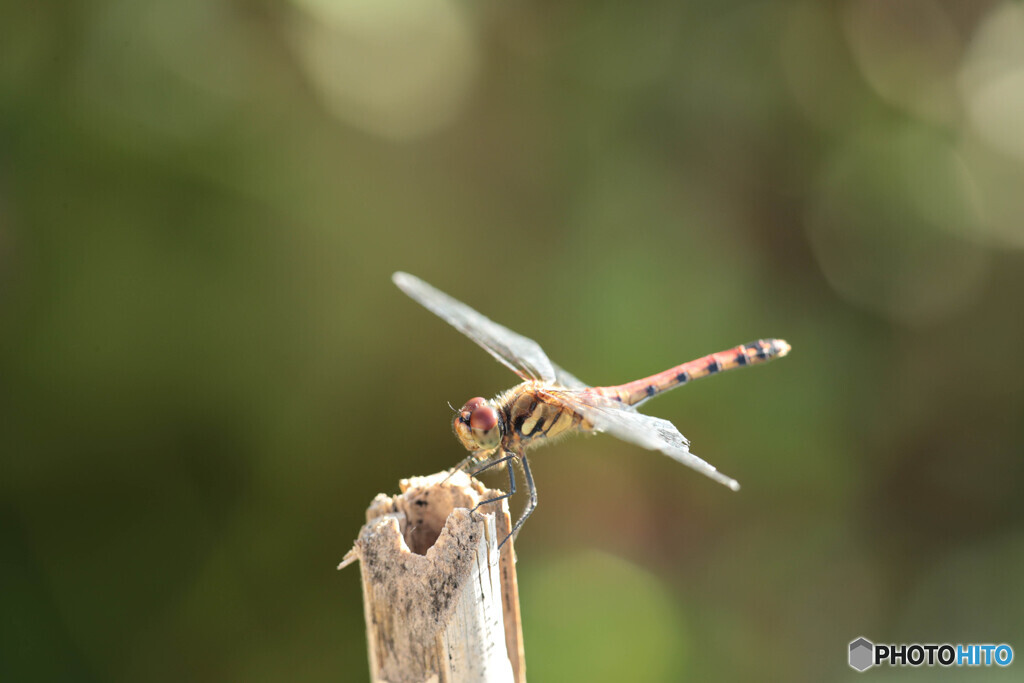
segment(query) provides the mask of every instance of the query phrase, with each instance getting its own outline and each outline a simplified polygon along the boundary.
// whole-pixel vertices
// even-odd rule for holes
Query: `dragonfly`
[[[529,497],[510,534],[499,543],[499,548],[520,529],[537,507],[537,492],[526,451],[572,433],[608,433],[624,441],[662,453],[736,491],[739,483],[690,451],[689,442],[670,421],[640,413],[636,408],[651,398],[699,378],[785,356],[792,347],[782,339],[762,339],[683,363],[658,373],[620,385],[596,387],[589,386],[551,361],[535,341],[512,331],[412,275],[398,271],[392,275],[393,282],[409,296],[461,332],[521,378],[522,383],[489,400],[479,396],[469,399],[452,420],[456,437],[470,453],[451,473],[473,466],[472,477],[495,466],[505,465],[509,478],[509,492],[480,503],[477,507],[509,498],[517,492],[513,462],[521,466]]]

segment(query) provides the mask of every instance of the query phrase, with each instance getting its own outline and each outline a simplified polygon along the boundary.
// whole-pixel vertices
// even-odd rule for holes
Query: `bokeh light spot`
[[[810,242],[822,271],[835,290],[852,302],[905,325],[929,324],[960,312],[980,295],[991,263],[987,251],[959,237],[977,217],[972,183],[953,146],[943,138],[913,128],[890,130],[880,126],[854,139],[837,153],[823,177],[818,200],[807,222]]]
[[[938,123],[948,123],[956,119],[958,107],[952,78],[962,51],[961,41],[956,27],[940,5],[932,0],[905,0],[898,2],[883,0],[860,0],[847,4],[843,24],[852,54],[864,78],[876,93],[887,102],[925,120]]]
[[[409,3],[393,0],[365,3],[358,0],[294,0],[303,13],[295,23],[291,40],[312,83],[334,116],[367,132],[397,140],[418,138],[451,122],[459,114],[477,74],[479,56],[473,28],[459,6],[446,0]]]
[[[959,84],[968,109],[970,126],[979,137],[996,149],[1024,161],[1024,8],[1020,4],[1006,3],[989,13],[978,28],[961,69]]]

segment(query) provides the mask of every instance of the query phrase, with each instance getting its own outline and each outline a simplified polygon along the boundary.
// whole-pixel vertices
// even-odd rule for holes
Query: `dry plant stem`
[[[470,512],[479,502],[501,495],[461,472],[440,474],[401,480],[399,496],[377,495],[367,511],[367,522],[341,567],[360,559],[371,674],[374,683],[419,683],[427,681],[458,683],[526,683],[513,546],[511,539],[498,552],[498,545],[510,532],[510,519],[504,499]]]

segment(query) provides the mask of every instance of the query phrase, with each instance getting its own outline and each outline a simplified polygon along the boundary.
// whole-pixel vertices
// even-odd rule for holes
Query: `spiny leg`
[[[505,456],[487,465],[483,468],[474,473],[475,474],[485,469],[501,463],[506,463],[510,481],[509,492],[491,499],[486,500],[479,503],[473,508],[473,512],[481,506],[500,501],[511,497],[516,491],[516,484],[511,461],[517,457],[515,453],[510,453]]]
[[[479,468],[473,471],[470,475],[474,477],[479,474],[485,471],[516,457],[515,454],[509,453],[501,458],[489,461],[485,461]]]
[[[529,500],[522,514],[515,524],[509,536],[516,537],[519,530],[527,519],[533,512],[537,505],[537,493],[536,488],[526,456],[522,455],[520,459],[524,472],[524,477],[528,486]],[[502,541],[502,545],[508,540],[508,536]]]
[[[441,483],[445,483],[456,473],[462,470],[470,463],[475,461],[477,457],[477,453],[471,453],[458,464],[450,470],[447,476]]]
[[[523,467],[525,477],[529,492],[529,499],[526,507],[509,534],[498,545],[499,550],[509,539],[517,536],[519,530],[537,506],[537,491],[526,456],[509,453],[503,457],[487,463],[472,473],[473,476],[500,464],[505,463],[509,476],[509,492],[500,496],[484,501],[474,507],[474,511],[483,505],[500,501],[509,498],[516,493],[516,484],[512,462],[518,457]]]
[[[474,509],[475,510],[483,505],[500,501],[509,498],[516,493],[516,479],[515,481],[513,462],[518,457],[515,453],[510,453],[504,457],[489,464],[477,471],[478,472],[501,463],[505,463],[509,478],[509,492],[503,495],[479,503]],[[499,551],[508,539],[514,534],[510,533],[498,544]]]

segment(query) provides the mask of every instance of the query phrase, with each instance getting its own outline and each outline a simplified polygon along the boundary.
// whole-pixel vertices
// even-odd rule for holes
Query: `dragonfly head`
[[[474,451],[489,451],[498,447],[501,440],[501,421],[497,410],[482,397],[478,397],[468,400],[454,420],[453,425],[456,436],[467,450]]]

